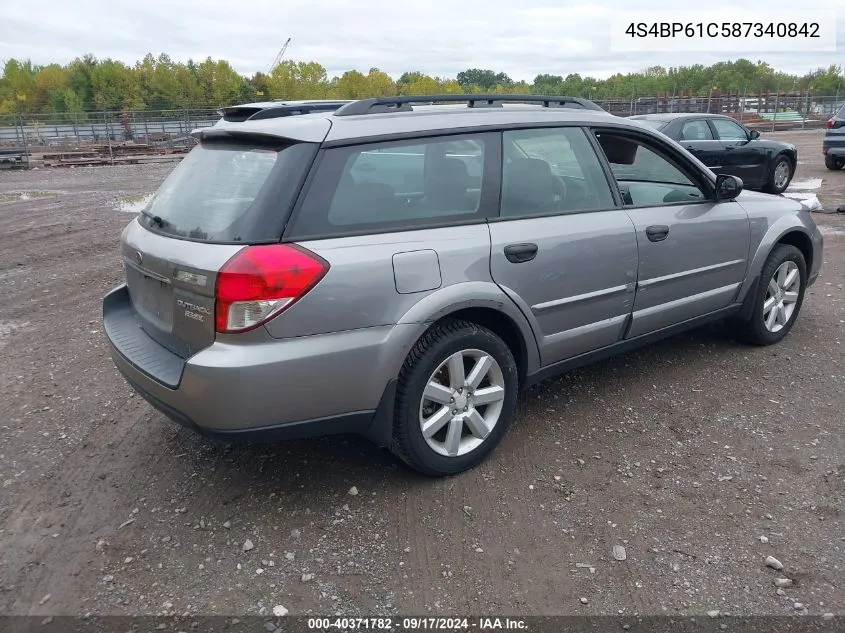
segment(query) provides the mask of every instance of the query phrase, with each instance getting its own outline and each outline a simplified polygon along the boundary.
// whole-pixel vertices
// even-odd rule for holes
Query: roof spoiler
[[[303,103],[283,103],[278,105],[258,106],[251,104],[229,106],[220,110],[219,113],[225,121],[234,122],[239,122],[299,115],[317,112],[331,112],[346,104],[351,103],[347,100],[330,101]]]
[[[363,99],[350,102],[334,111],[334,116],[346,116],[394,112],[408,112],[413,110],[410,104],[461,103],[466,103],[468,108],[502,107],[504,102],[523,103],[536,103],[548,108],[555,107],[564,107],[584,109],[605,112],[602,108],[595,103],[586,99],[564,96],[522,95],[512,94],[483,94],[479,95],[457,94],[442,94],[438,95],[409,95]]]

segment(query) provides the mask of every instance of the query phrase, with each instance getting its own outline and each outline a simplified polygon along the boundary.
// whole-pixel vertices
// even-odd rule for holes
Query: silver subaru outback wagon
[[[515,414],[518,391],[556,373],[714,320],[731,319],[738,334],[752,344],[773,344],[785,337],[798,317],[806,289],[817,279],[822,261],[822,238],[810,214],[797,201],[746,191],[736,176],[716,176],[677,144],[642,124],[610,115],[589,101],[567,97],[435,95],[332,102],[250,104],[227,109],[219,123],[194,133],[199,142],[166,179],[143,212],[125,230],[120,243],[126,281],[103,298],[104,327],[116,366],[141,395],[172,419],[202,434],[227,438],[289,438],[340,433],[359,433],[390,449],[413,468],[430,475],[451,475],[477,465],[498,444]]]

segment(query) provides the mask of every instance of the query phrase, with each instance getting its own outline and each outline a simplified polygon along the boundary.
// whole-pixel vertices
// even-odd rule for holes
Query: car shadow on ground
[[[371,491],[392,485],[403,487],[423,486],[432,480],[415,472],[384,448],[379,448],[362,437],[342,435],[268,443],[232,443],[200,437],[192,432],[168,423],[172,428],[171,449],[187,460],[194,470],[228,488],[229,492],[253,490],[261,494],[271,492],[301,496],[306,503],[308,490],[316,490],[347,496],[351,487]],[[729,325],[714,324],[672,337],[654,344],[594,363],[540,383],[520,395],[517,418],[504,443],[479,469],[503,467],[509,458],[505,452],[516,443],[535,441],[538,434],[550,438],[555,434],[542,432],[552,428],[553,422],[541,413],[549,398],[564,394],[570,385],[577,384],[584,387],[567,399],[565,408],[570,411],[588,408],[591,399],[614,399],[619,384],[634,387],[634,382],[660,383],[665,380],[666,365],[685,366],[701,359],[703,349],[707,355],[723,356],[750,349],[732,338]],[[585,417],[572,416],[585,425]],[[528,427],[531,431],[532,438],[524,432]],[[571,433],[579,433],[577,426]]]

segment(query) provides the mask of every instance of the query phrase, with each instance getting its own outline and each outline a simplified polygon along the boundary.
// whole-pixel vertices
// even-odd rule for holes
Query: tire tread
[[[445,338],[458,335],[462,333],[469,334],[483,333],[499,340],[495,333],[484,327],[464,320],[448,318],[434,324],[422,335],[409,352],[399,373],[397,387],[394,411],[393,437],[390,449],[395,455],[413,469],[426,475],[441,476],[449,473],[432,467],[416,458],[411,451],[407,425],[402,423],[402,417],[407,408],[412,386],[413,373],[418,364],[424,361],[433,346]],[[507,424],[508,419],[501,419],[498,424]],[[503,347],[509,348],[502,342]]]
[[[752,312],[748,319],[736,323],[737,327],[738,338],[747,343],[760,346],[773,344],[783,339],[791,330],[800,313],[806,288],[806,263],[800,250],[793,245],[780,243],[770,253],[760,273],[760,282],[757,287]],[[773,337],[759,321],[759,313],[765,295],[769,280],[780,265],[788,259],[797,256],[800,262],[799,269],[803,274],[801,280],[802,284],[798,303],[793,318],[783,334]]]
[[[783,192],[777,189],[774,184],[774,174],[778,163],[785,161],[790,165],[791,173],[787,183],[787,189],[791,182],[795,172],[795,166],[788,156],[782,153],[776,156],[769,170],[768,176],[763,190],[768,193],[779,194]]]

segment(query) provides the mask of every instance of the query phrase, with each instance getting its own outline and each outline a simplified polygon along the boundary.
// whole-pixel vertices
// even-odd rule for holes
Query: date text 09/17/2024
[[[308,629],[312,631],[347,631],[370,630],[403,631],[435,631],[504,630],[524,631],[528,628],[524,619],[504,617],[486,617],[472,618],[458,617],[454,618],[444,617],[406,617],[401,619],[387,618],[371,618],[338,617],[334,618],[308,618],[307,623]]]

